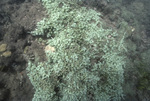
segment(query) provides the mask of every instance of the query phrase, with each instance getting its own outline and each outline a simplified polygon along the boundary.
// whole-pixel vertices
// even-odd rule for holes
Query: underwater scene
[[[0,0],[0,101],[150,101],[150,0]]]

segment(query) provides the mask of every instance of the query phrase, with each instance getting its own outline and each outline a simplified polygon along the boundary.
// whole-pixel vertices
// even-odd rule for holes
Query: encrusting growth
[[[117,41],[114,39],[117,37],[117,33],[109,29],[104,29],[102,26],[102,21],[100,13],[88,8],[78,6],[77,4],[68,0],[41,0],[43,4],[47,10],[48,17],[44,19],[37,24],[37,28],[31,34],[35,36],[39,35],[48,37],[47,45],[45,49],[46,54],[47,58],[47,61],[35,63],[30,61],[29,60],[27,69],[29,78],[35,90],[33,101],[113,101],[120,101],[123,95],[122,84],[124,80],[123,74],[124,72],[123,68],[124,64],[123,58],[125,58],[119,54],[122,52],[118,50]]]

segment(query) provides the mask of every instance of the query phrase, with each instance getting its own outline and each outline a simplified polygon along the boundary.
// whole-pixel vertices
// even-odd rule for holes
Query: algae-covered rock
[[[45,37],[47,40],[47,45],[45,48],[46,56],[47,60],[38,62],[36,57],[34,61],[28,61],[28,65],[27,70],[29,78],[35,90],[35,93],[32,101],[120,101],[123,95],[122,85],[124,80],[123,72],[124,73],[123,68],[125,64],[124,60],[123,62],[124,57],[120,54],[124,48],[123,45],[123,41],[124,37],[121,37],[121,40],[117,39],[118,34],[114,31],[110,29],[103,29],[103,20],[100,13],[94,10],[83,7],[69,0],[42,0],[43,4],[47,10],[49,16],[38,22],[37,27],[34,31],[30,32],[34,36],[38,36],[44,39]]]

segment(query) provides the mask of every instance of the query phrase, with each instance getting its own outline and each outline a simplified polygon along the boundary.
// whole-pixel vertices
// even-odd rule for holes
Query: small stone
[[[2,52],[6,51],[7,45],[8,44],[1,44],[0,47],[0,52]]]
[[[11,55],[11,51],[7,51],[3,53],[2,56],[6,57],[10,57]]]
[[[55,52],[55,48],[49,45],[47,45],[44,50],[46,51],[44,52]]]

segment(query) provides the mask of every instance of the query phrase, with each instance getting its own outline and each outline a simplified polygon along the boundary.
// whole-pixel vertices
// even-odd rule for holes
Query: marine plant
[[[37,27],[34,31],[30,33],[35,36],[47,37],[47,45],[50,49],[45,50],[47,61],[40,62],[36,63],[29,60],[27,69],[29,78],[35,90],[33,101],[112,101],[120,101],[123,95],[122,85],[124,78],[123,74],[124,72],[123,67],[125,63],[124,63],[123,59],[125,58],[121,55],[122,40],[120,44],[120,42],[116,40],[118,34],[114,31],[110,29],[105,29],[101,26],[103,25],[101,17],[102,15],[98,12],[89,8],[79,6],[76,2],[73,2],[69,0],[41,0],[43,4],[47,11],[48,17],[38,22]]]

